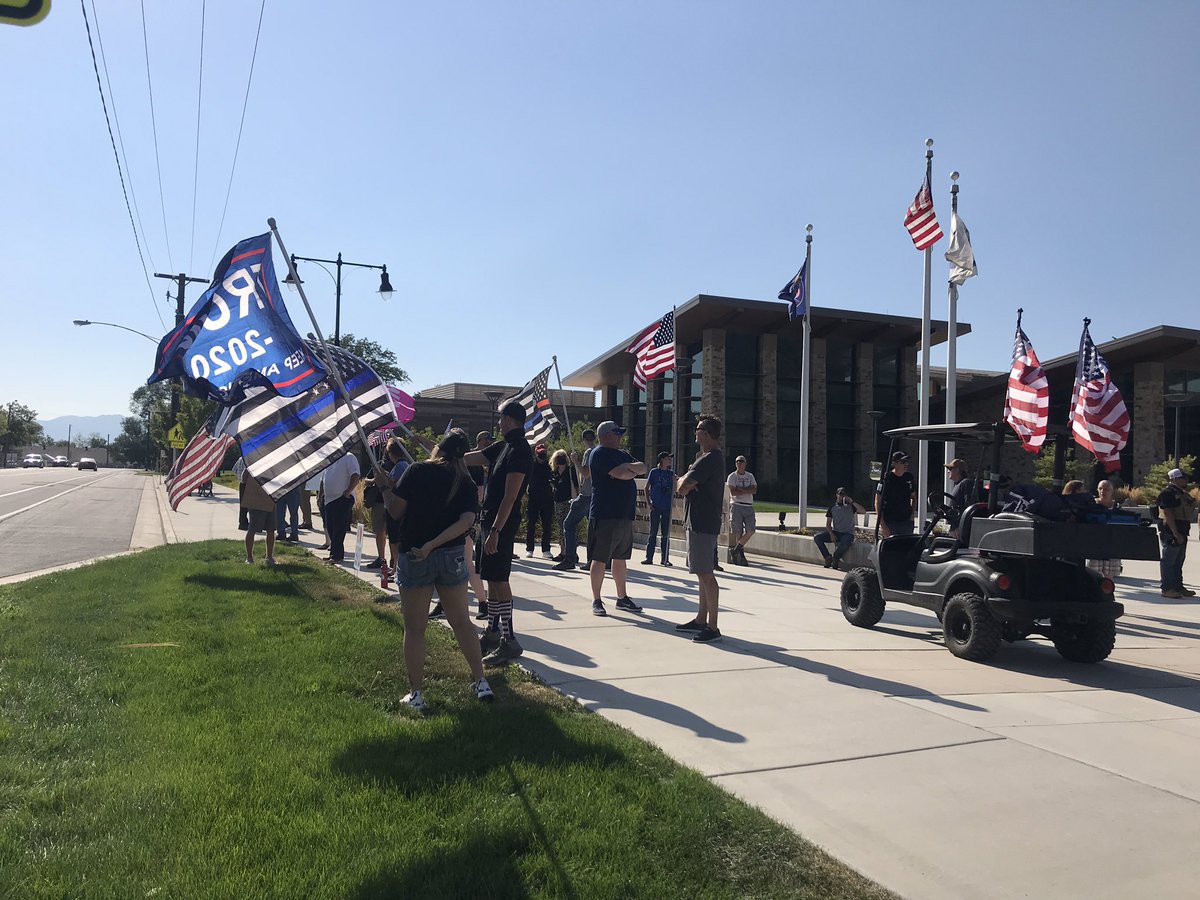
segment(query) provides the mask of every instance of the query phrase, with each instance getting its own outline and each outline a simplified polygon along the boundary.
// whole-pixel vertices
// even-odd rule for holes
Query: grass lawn
[[[0,897],[593,898],[888,897],[887,893],[632,735],[513,670],[492,679],[498,702],[483,707],[468,690],[469,675],[446,629],[431,627],[426,691],[433,713],[422,719],[398,704],[407,687],[401,657],[402,624],[396,606],[376,604],[371,587],[292,548],[282,548],[279,569],[245,566],[237,541],[168,546],[0,588]]]

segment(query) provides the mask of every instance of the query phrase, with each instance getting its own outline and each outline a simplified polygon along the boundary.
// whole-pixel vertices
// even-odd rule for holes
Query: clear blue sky
[[[217,235],[259,10],[257,3],[208,0],[194,248],[192,228],[201,3],[197,0],[146,3],[166,226],[160,200],[138,3],[94,0],[144,237],[147,270],[209,276],[215,258],[275,216],[293,253],[388,265],[397,295],[381,305],[376,272],[345,270],[342,329],[371,336],[393,349],[419,389],[456,380],[520,384],[557,354],[564,375],[699,292],[772,300],[803,258],[803,225],[814,223],[813,301],[818,305],[918,316],[922,261],[900,223],[923,175],[923,140],[933,136],[935,203],[948,230],[950,170],[962,171],[960,209],[971,230],[981,273],[964,287],[959,314],[975,331],[958,345],[961,367],[1007,369],[1017,305],[1042,359],[1074,351],[1085,314],[1098,341],[1163,323],[1194,326],[1200,131],[1200,6],[1193,2],[843,3],[608,2],[326,3],[268,0],[232,197]],[[57,0],[48,19],[33,28],[0,27],[6,174],[0,223],[0,291],[6,323],[0,335],[0,401],[20,400],[45,417],[120,413],[152,368],[153,345],[119,329],[72,327],[75,317],[115,322],[159,336],[171,319],[167,281],[143,277],[105,126],[79,3]],[[304,274],[323,326],[332,331],[333,282],[310,265]],[[935,247],[934,315],[945,317],[945,240]]]

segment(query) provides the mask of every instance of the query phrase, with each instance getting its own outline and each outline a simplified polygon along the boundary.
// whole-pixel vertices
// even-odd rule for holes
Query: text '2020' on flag
[[[778,294],[778,299],[789,301],[789,321],[804,317],[807,313],[806,280],[807,259],[797,273]]]
[[[521,404],[525,411],[525,431],[528,442],[533,446],[550,438],[559,422],[552,408],[548,394],[548,380],[551,367],[548,366],[526,384],[518,394],[501,402],[499,409],[506,403],[515,401]]]
[[[295,396],[317,385],[327,375],[324,365],[295,329],[278,290],[271,254],[271,235],[267,233],[241,241],[228,252],[217,266],[212,283],[180,324],[160,340],[154,372],[147,383],[180,376],[188,393],[225,403],[240,396],[233,386],[262,385],[283,396]]]
[[[637,358],[634,374],[634,381],[638,387],[644,389],[650,379],[675,367],[675,334],[674,309],[662,317],[660,321],[650,326],[638,336],[626,350]]]
[[[249,472],[272,498],[278,499],[322,470],[353,447],[358,435],[348,404],[352,404],[364,431],[368,434],[395,421],[397,416],[388,387],[363,360],[336,346],[328,346],[329,352],[342,377],[347,396],[343,399],[331,378],[305,393],[292,397],[281,396],[268,387],[253,386],[246,389],[244,398],[223,413],[218,426],[219,432],[237,436]],[[321,350],[315,341],[308,341],[306,349],[314,355]]]
[[[904,223],[917,250],[926,250],[944,236],[935,213],[928,179],[924,179],[914,200],[908,209]]]
[[[165,481],[171,509],[176,510],[181,502],[196,488],[212,480],[219,468],[227,451],[235,442],[229,435],[213,433],[215,416],[209,420],[193,437],[176,461]]]
[[[1014,430],[1026,451],[1038,453],[1046,437],[1048,425],[1049,392],[1048,379],[1041,367],[1033,347],[1023,330],[1021,322],[1022,310],[1018,310],[1018,315],[1011,370],[1009,375],[1003,418]]]
[[[1095,346],[1089,332],[1090,319],[1084,319],[1074,387],[1071,426],[1076,443],[1093,453],[1109,472],[1120,468],[1119,452],[1126,446],[1130,431],[1130,420],[1127,409],[1119,390],[1112,380],[1108,365]]]

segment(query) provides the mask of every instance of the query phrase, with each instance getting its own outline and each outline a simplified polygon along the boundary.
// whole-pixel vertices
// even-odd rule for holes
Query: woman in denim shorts
[[[462,460],[470,445],[464,432],[454,429],[436,446],[428,462],[412,464],[386,498],[388,513],[400,523],[397,574],[405,626],[404,654],[411,691],[401,701],[421,713],[427,708],[423,695],[423,670],[426,653],[425,636],[433,590],[437,588],[439,599],[475,679],[472,686],[479,701],[490,702],[494,696],[484,676],[479,640],[468,610],[468,569],[463,540],[474,522],[478,507],[477,489]]]

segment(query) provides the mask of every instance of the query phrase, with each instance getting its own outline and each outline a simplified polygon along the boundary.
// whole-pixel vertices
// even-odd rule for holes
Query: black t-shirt
[[[475,513],[478,509],[477,488],[469,478],[462,478],[456,489],[451,493],[455,474],[449,466],[438,463],[422,462],[409,466],[392,492],[407,501],[407,508],[400,527],[400,550],[405,551],[424,545],[456,521],[465,512]],[[465,533],[439,546],[439,548],[464,544]]]
[[[974,479],[964,478],[955,484],[950,491],[951,497],[948,522],[952,528],[957,527],[963,513],[967,507],[975,503],[976,487]]]
[[[467,471],[475,484],[480,487],[486,485],[487,472],[486,468],[482,466],[470,466]]]
[[[516,428],[505,434],[503,442],[497,442],[482,451],[489,462],[489,472],[485,488],[481,519],[484,526],[489,528],[494,521],[504,498],[506,477],[510,474],[518,473],[526,476],[517,495],[513,508],[504,527],[515,529],[519,520],[518,509],[527,484],[533,461],[533,454],[522,428]]]
[[[549,498],[551,493],[550,477],[552,473],[548,462],[534,458],[527,481],[528,488],[527,492],[531,500],[545,500]]]
[[[689,468],[685,476],[697,484],[697,488],[685,495],[685,516],[690,530],[702,534],[721,534],[721,517],[726,480],[726,470],[723,453],[719,447],[700,454]]]
[[[589,464],[593,490],[588,517],[595,520],[631,520],[635,519],[637,487],[633,479],[619,479],[611,477],[608,473],[614,468],[633,461],[632,455],[622,449],[599,446],[592,450]]]
[[[901,522],[911,519],[913,511],[912,496],[916,490],[916,485],[911,473],[906,471],[901,475],[897,475],[890,469],[876,491],[882,495],[882,517],[885,522]]]
[[[1190,534],[1190,514],[1191,498],[1182,491],[1171,484],[1160,493],[1157,499],[1157,506],[1161,509],[1173,509],[1175,516],[1175,529],[1185,538]],[[1163,535],[1170,535],[1171,531],[1167,526],[1164,519],[1160,527]]]

